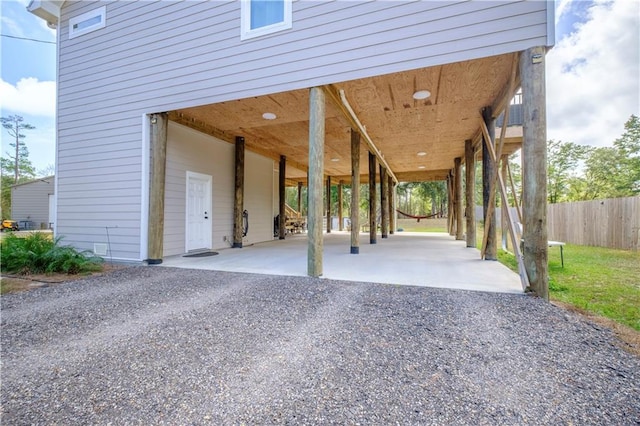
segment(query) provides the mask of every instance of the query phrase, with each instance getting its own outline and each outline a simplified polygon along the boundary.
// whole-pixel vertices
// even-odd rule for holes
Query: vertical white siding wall
[[[167,158],[165,203],[164,256],[180,254],[185,253],[186,217],[186,172],[190,171],[213,176],[212,195],[212,249],[229,248],[233,233],[233,207],[235,162],[233,145],[173,122],[169,122],[167,148]],[[247,151],[245,159],[245,208],[249,213],[249,232],[243,241],[247,244],[271,240],[272,236],[270,212],[272,202],[271,175],[273,168],[273,161],[251,152]]]
[[[245,181],[244,188],[245,192],[244,207],[249,213],[249,231],[247,236],[243,240],[243,244],[249,244],[271,240],[273,239],[273,220],[272,211],[273,199],[278,196],[277,191],[274,195],[272,183],[274,165],[274,161],[247,150],[245,158]]]
[[[50,221],[49,214],[49,195],[54,194],[54,178],[50,177],[51,178],[41,179],[11,187],[12,204],[11,209],[11,219],[18,221],[28,221],[33,222],[33,226],[37,229],[41,228],[41,223],[48,227]]]
[[[185,2],[163,1],[66,1],[63,6],[59,27],[58,125],[58,214],[57,233],[79,248],[92,249],[95,242],[105,242],[105,228],[110,227],[111,248],[115,258],[140,260],[142,213],[142,158],[150,154],[142,151],[142,126],[140,118],[143,114],[232,100],[517,51],[548,43],[548,22],[553,2],[527,1],[477,1],[473,2],[411,1],[293,1],[293,29],[245,41],[240,41],[240,1],[203,1]],[[106,27],[69,40],[68,34],[69,19],[104,5],[106,9]],[[167,247],[176,247],[175,232],[171,228]]]

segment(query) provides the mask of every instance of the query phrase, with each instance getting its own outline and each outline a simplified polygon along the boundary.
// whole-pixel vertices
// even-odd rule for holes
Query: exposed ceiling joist
[[[329,85],[330,86],[323,86],[324,91],[332,101],[338,109],[342,112],[353,128],[359,132],[370,150],[376,157],[380,163],[384,166],[388,173],[392,178],[397,184],[398,180],[382,154],[371,139],[366,130],[351,107],[347,100],[343,90],[336,90],[333,86]]]

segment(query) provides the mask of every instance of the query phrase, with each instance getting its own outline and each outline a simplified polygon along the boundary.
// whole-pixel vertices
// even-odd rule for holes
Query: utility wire
[[[51,44],[56,44],[56,42],[47,41],[43,40],[34,39],[30,38],[20,37],[9,35],[4,34],[0,34],[1,37],[4,37],[16,39],[30,41],[42,43]]]

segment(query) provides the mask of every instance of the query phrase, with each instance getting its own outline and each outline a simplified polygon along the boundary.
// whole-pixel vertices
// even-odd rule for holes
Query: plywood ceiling
[[[464,157],[465,140],[474,138],[480,127],[482,107],[498,103],[510,81],[515,55],[511,54],[469,61],[332,84],[334,90],[344,90],[347,99],[371,138],[400,180],[426,180],[443,179],[449,169],[453,168],[455,157]],[[287,158],[287,178],[291,181],[306,179],[308,153],[309,90],[297,90],[271,95],[201,106],[172,112],[170,118],[176,121],[215,135],[230,142],[237,136],[244,136],[247,149],[277,159],[284,154]],[[343,113],[327,98],[324,174],[347,180],[351,173],[350,152],[350,125]],[[513,152],[519,145],[522,133],[513,135],[513,129],[507,141],[506,152]],[[364,142],[361,149],[361,174],[367,174],[367,152]],[[432,95],[426,100],[413,100],[414,91],[427,89]],[[261,117],[266,112],[276,113],[276,120],[266,120]],[[417,152],[426,152],[426,156],[418,156]]]

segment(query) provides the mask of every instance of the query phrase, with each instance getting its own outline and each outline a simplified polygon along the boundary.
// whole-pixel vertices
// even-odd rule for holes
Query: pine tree
[[[2,158],[2,169],[8,171],[12,171],[14,176],[14,184],[19,182],[21,176],[30,177],[35,176],[35,170],[28,158],[29,153],[26,145],[23,140],[27,136],[22,132],[25,130],[32,130],[36,128],[32,125],[24,122],[23,116],[14,115],[0,118],[2,125],[12,137],[13,141],[8,144],[14,149],[14,153],[7,152],[8,159]]]

